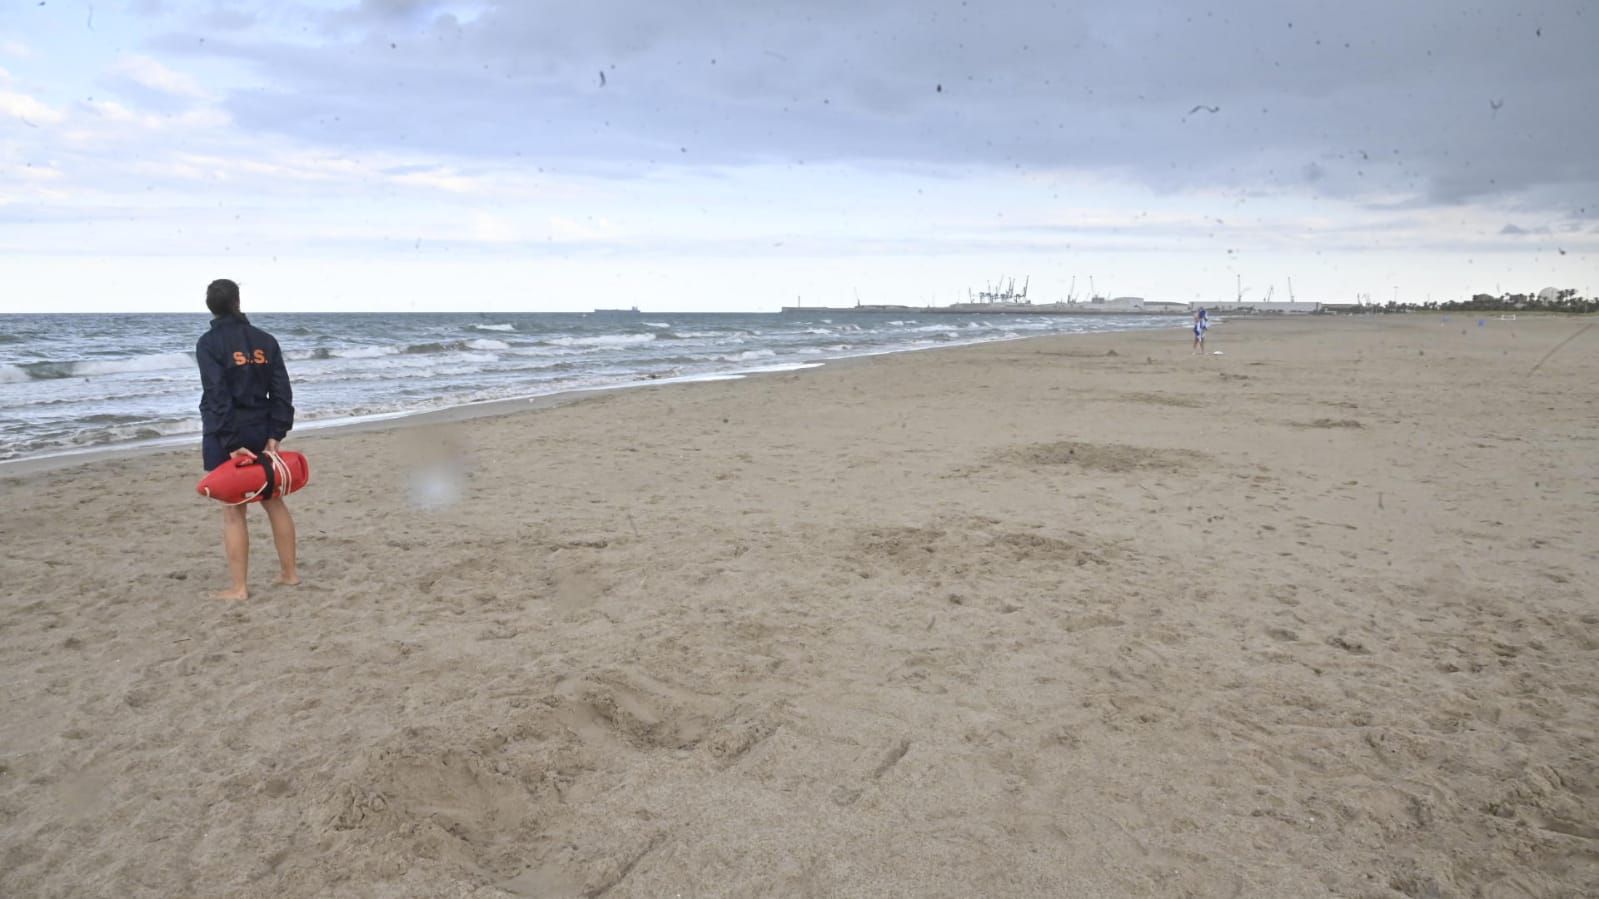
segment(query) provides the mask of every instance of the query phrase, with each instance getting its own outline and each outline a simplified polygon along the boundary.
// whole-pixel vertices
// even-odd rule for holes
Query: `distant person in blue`
[[[222,279],[209,284],[206,303],[214,317],[207,332],[197,341],[196,354],[203,390],[200,405],[203,429],[202,448],[204,466],[207,472],[232,459],[255,459],[260,452],[275,452],[294,424],[291,386],[279,346],[273,336],[251,325],[240,309],[239,287],[234,281]],[[248,598],[247,580],[249,541],[244,505],[223,507],[223,542],[231,579],[230,588],[216,594],[217,598],[241,601]],[[298,585],[295,524],[281,496],[274,496],[261,502],[268,516],[281,568],[276,584]]]
[[[1204,349],[1205,334],[1209,327],[1207,311],[1203,306],[1196,311],[1193,323],[1193,333],[1194,339],[1193,350],[1195,354],[1203,353]]]

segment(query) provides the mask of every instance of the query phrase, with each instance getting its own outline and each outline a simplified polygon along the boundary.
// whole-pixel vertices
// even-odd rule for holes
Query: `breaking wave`
[[[193,355],[186,353],[167,353],[141,356],[117,360],[84,360],[64,362],[46,361],[0,366],[0,382],[11,382],[25,380],[44,380],[177,370],[191,368],[196,364]],[[15,373],[19,371],[23,373],[20,377]]]
[[[656,334],[610,334],[584,337],[561,337],[548,340],[549,344],[568,347],[615,347],[634,346],[652,342],[656,339]]]

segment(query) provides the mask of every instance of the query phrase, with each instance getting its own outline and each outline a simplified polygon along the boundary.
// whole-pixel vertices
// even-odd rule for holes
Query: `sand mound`
[[[999,454],[1000,460],[1014,464],[1033,466],[1068,466],[1114,473],[1124,473],[1152,470],[1156,471],[1179,472],[1205,461],[1205,454],[1191,451],[1180,451],[1119,444],[1095,443],[1076,441],[1061,441],[1015,447]]]

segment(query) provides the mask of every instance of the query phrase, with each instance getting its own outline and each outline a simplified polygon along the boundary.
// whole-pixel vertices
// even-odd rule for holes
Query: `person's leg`
[[[295,526],[291,515],[286,505],[280,497],[274,496],[273,498],[263,501],[262,505],[268,516],[280,564],[280,574],[275,582],[280,584],[295,585],[301,581],[297,573],[296,538]]]
[[[223,541],[231,582],[230,588],[215,594],[217,598],[242,601],[248,598],[247,579],[249,540],[244,506],[223,507]]]

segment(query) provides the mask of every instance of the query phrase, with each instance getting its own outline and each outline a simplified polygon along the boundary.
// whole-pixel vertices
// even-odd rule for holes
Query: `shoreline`
[[[643,378],[619,383],[522,396],[483,400],[410,411],[385,412],[351,419],[321,419],[298,425],[295,439],[310,434],[360,433],[391,428],[426,426],[542,410],[621,390],[675,387],[689,384],[738,380],[853,363],[858,360],[909,353],[958,349],[988,344],[1056,337],[1078,337],[1163,330],[1152,328],[1058,334],[1034,334],[864,352],[807,362],[802,361],[752,369],[655,379]],[[19,478],[122,458],[140,458],[198,446],[200,433],[192,433],[107,445],[84,447],[0,461],[0,479]]]

